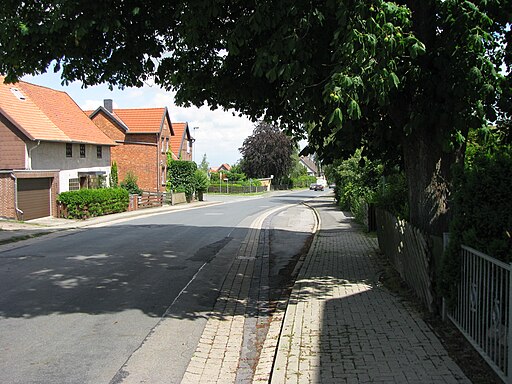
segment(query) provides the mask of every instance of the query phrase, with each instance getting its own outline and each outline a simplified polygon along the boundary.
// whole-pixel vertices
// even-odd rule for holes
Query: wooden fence
[[[432,284],[434,273],[432,259],[432,254],[428,239],[421,231],[403,220],[399,220],[388,212],[380,209],[376,209],[376,219],[378,240],[380,248],[393,265],[407,285],[414,290],[417,295],[431,312],[434,310],[434,293]]]
[[[142,195],[130,195],[130,199],[129,206],[128,210],[131,211],[135,210],[162,206],[165,204],[175,205],[187,202],[186,198],[185,193],[178,193],[156,192],[143,192]]]
[[[210,186],[208,189],[208,193],[222,193],[235,194],[254,193],[258,193],[267,191],[267,187],[261,186],[235,186],[224,184],[221,186]]]

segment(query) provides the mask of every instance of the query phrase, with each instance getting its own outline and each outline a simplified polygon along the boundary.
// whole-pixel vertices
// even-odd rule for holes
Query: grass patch
[[[36,233],[19,236],[12,237],[8,239],[0,240],[0,245],[4,245],[6,244],[13,243],[21,241],[39,237],[40,237],[53,232],[38,232]]]

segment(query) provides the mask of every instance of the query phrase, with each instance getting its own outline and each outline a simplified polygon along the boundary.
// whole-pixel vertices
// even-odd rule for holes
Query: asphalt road
[[[279,207],[288,208],[326,192],[303,191],[299,193],[281,194],[270,197],[250,199],[228,199],[225,204],[134,219],[98,228],[81,229],[57,238],[41,238],[34,242],[0,253],[0,383],[99,383],[120,382],[123,378],[123,365],[130,364],[139,367],[148,359],[164,356],[169,363],[168,382],[178,382],[194,350],[228,267],[252,222],[269,210]],[[281,274],[289,269],[289,261],[307,240],[302,227],[293,231],[294,219],[283,212],[276,214],[276,227],[287,229],[274,233],[275,275]],[[149,351],[149,340],[164,315],[174,320],[158,331],[167,344]]]

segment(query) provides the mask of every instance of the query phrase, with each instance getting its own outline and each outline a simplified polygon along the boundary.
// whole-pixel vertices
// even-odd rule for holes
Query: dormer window
[[[19,100],[24,101],[26,100],[26,98],[24,94],[17,88],[13,87],[10,88],[11,91]]]

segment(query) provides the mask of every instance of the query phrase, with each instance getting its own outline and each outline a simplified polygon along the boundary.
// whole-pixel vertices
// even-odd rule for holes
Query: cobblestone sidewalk
[[[448,355],[440,342],[421,318],[405,308],[397,297],[375,284],[377,272],[370,257],[378,245],[376,240],[360,232],[350,219],[334,207],[331,200],[316,199],[313,205],[321,217],[321,228],[316,237],[295,284],[286,313],[273,369],[271,383],[461,383],[470,383],[462,371]]]

